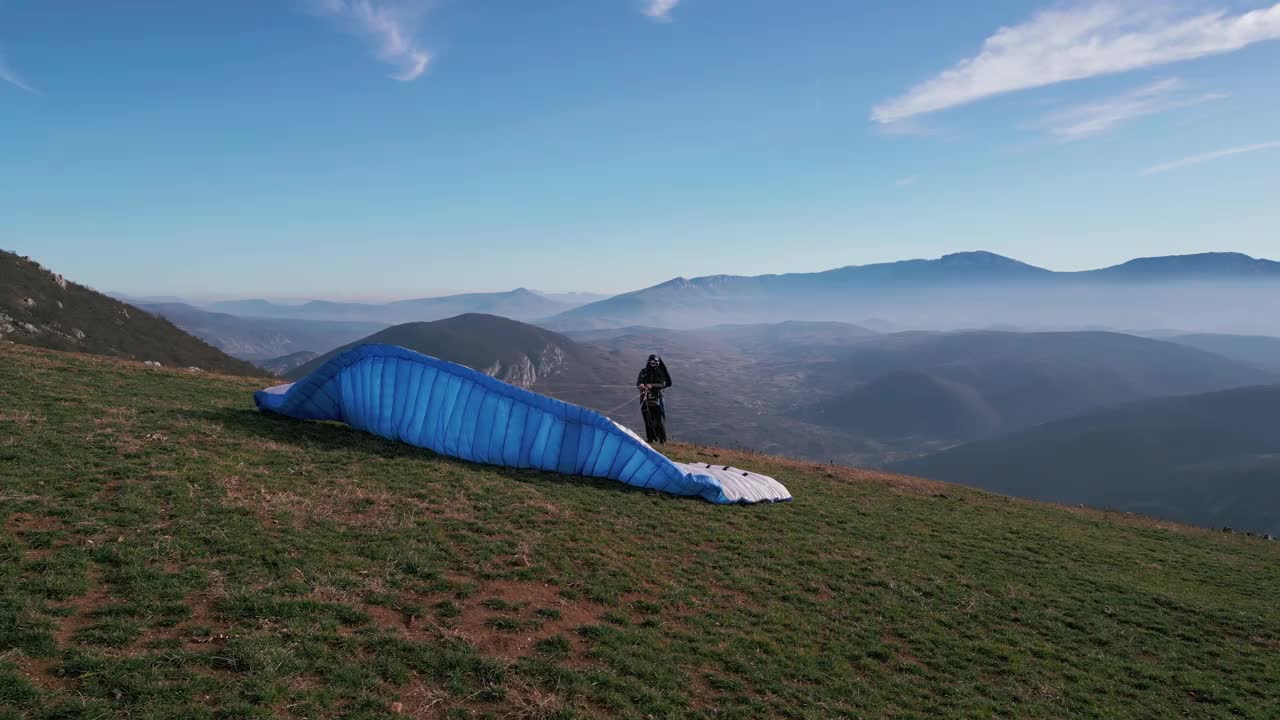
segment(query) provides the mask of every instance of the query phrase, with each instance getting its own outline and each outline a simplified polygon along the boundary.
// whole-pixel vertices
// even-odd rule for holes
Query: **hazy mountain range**
[[[241,317],[232,314],[211,312],[182,303],[144,304],[138,306],[154,315],[165,318],[192,334],[206,341],[230,355],[256,363],[299,352],[319,352],[365,337],[387,326],[379,323],[279,318]]]
[[[561,294],[554,297],[519,288],[508,292],[490,293],[474,293],[404,300],[377,304],[314,300],[300,304],[280,304],[260,299],[213,302],[206,306],[207,310],[243,316],[338,321],[374,322],[388,324],[442,319],[468,313],[483,313],[524,320],[548,317],[587,302],[594,296],[587,295]]]
[[[1241,314],[1238,308],[1265,306],[1280,288],[1280,263],[1229,253],[1219,253],[1138,259],[1117,266],[1083,272],[1055,272],[987,252],[965,252],[930,260],[916,260],[847,267],[821,272],[746,277],[725,275],[673,280],[563,312],[544,322],[555,329],[580,329],[637,325],[688,328],[728,322],[750,323],[797,319],[857,322],[869,317],[915,329],[989,328],[1005,323],[1036,330],[1093,327],[1177,327],[1192,331],[1280,334],[1280,313]]]
[[[928,329],[933,330],[977,329],[1046,330],[1177,328],[1181,333],[1280,334],[1280,312],[1241,313],[1240,308],[1272,306],[1280,281],[1280,263],[1236,253],[1213,253],[1143,258],[1096,270],[1067,272],[1051,271],[983,250],[923,259],[845,267],[817,272],[754,276],[717,275],[691,278],[678,277],[654,286],[609,297],[578,293],[540,293],[522,288],[500,293],[474,293],[377,303],[338,302],[318,299],[292,304],[253,299],[188,304],[206,311],[242,316],[393,324],[441,319],[467,313],[493,314],[562,330],[647,326],[686,329],[722,324],[752,324],[790,320],[825,320],[862,324],[874,330]],[[152,304],[185,302],[168,297],[128,300]]]
[[[669,428],[677,439],[853,465],[880,466],[1045,499],[1130,509],[1193,522],[1272,529],[1280,514],[1268,494],[1278,476],[1274,395],[1280,384],[1280,338],[1268,336],[1280,287],[1280,264],[1233,254],[1149,258],[1095,271],[1060,274],[987,253],[961,253],[934,260],[918,260],[791,275],[681,279],[570,309],[562,300],[523,290],[371,304],[313,301],[294,306],[253,300],[216,304],[227,313],[180,303],[146,303],[148,313],[90,291],[75,306],[48,293],[79,288],[14,255],[0,307],[0,333],[7,339],[134,358],[184,363],[244,372],[247,368],[173,325],[290,378],[304,375],[343,347],[362,342],[392,343],[474,367],[495,377],[596,409],[639,430],[633,383],[648,352],[666,356],[676,383],[668,394]],[[1120,334],[1081,327],[1169,328]],[[392,326],[371,319],[414,318]]]

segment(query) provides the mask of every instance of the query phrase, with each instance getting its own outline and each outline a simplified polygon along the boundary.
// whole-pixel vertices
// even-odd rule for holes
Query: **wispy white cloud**
[[[1241,146],[1192,156],[1173,161],[1152,166],[1142,170],[1141,175],[1152,175],[1206,162],[1237,155],[1273,149],[1280,149],[1280,141],[1271,141],[1252,145]]]
[[[19,73],[7,64],[4,57],[0,54],[0,80],[13,85],[25,91],[34,93],[35,91],[32,87],[28,85]]]
[[[317,12],[334,18],[344,30],[364,37],[373,42],[379,59],[398,68],[391,78],[406,82],[414,80],[424,73],[431,58],[430,53],[420,47],[413,35],[413,19],[421,10],[421,4],[376,2],[372,0],[314,0]]]
[[[1042,124],[1050,134],[1062,141],[1073,141],[1099,134],[1137,118],[1153,115],[1224,99],[1230,96],[1223,93],[1188,93],[1179,78],[1170,78],[1151,83],[1118,95],[1088,102],[1048,114],[1042,119]]]
[[[680,0],[645,0],[644,14],[656,20],[667,22],[671,21],[671,11],[679,4]]]
[[[1235,51],[1255,43],[1280,38],[1280,3],[1235,15],[1222,10],[1178,14],[1171,4],[1114,0],[1040,12],[1022,24],[1000,28],[985,41],[980,52],[908,90],[905,94],[874,106],[870,117],[878,123],[889,123],[1005,93]]]
[[[907,186],[913,184],[917,180],[918,176],[914,175],[897,179],[895,182],[895,185],[901,187]]]
[[[872,131],[879,135],[891,137],[937,137],[945,134],[942,130],[919,121],[919,118],[912,118],[903,121],[885,124],[877,124],[872,127]]]

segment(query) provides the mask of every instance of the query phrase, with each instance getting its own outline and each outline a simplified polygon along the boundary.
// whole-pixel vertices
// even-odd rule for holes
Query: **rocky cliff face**
[[[63,319],[64,302],[54,297],[67,291],[67,281],[60,275],[49,271],[38,264],[24,258],[27,283],[36,285],[31,295],[39,295],[40,300],[20,293],[18,297],[9,297],[7,311],[0,311],[0,340],[37,345],[55,342],[75,350],[86,338],[86,333],[78,327],[72,327]],[[11,291],[20,289],[20,283],[15,279]],[[127,314],[122,306],[120,310],[127,319]]]
[[[521,353],[516,359],[505,361],[497,360],[480,370],[486,374],[508,383],[521,387],[528,388],[562,371],[566,364],[567,357],[564,349],[554,344],[549,344],[533,357],[526,353]]]
[[[261,367],[274,375],[281,376],[298,367],[318,357],[319,353],[308,351],[300,351],[256,363]]]

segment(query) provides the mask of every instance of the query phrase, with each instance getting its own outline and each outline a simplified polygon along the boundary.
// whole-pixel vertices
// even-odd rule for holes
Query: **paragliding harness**
[[[672,385],[670,374],[661,358],[655,354],[649,356],[646,366],[640,373],[636,383],[641,389],[640,401],[642,416],[644,421],[647,441],[665,443],[667,439],[665,423],[665,404],[661,392]]]

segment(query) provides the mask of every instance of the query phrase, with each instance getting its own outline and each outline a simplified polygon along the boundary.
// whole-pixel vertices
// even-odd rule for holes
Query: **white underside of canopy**
[[[788,500],[792,497],[786,487],[771,477],[729,466],[713,466],[703,463],[678,463],[674,464],[684,472],[696,475],[708,475],[719,481],[727,498],[734,502],[774,502]]]
[[[705,463],[682,463],[673,463],[683,472],[695,475],[704,475],[712,477],[719,481],[727,498],[733,502],[750,502],[783,501],[792,499],[791,495],[784,485],[771,477],[728,466],[715,466]],[[640,442],[646,442],[629,428],[616,421],[612,421],[616,427]]]

